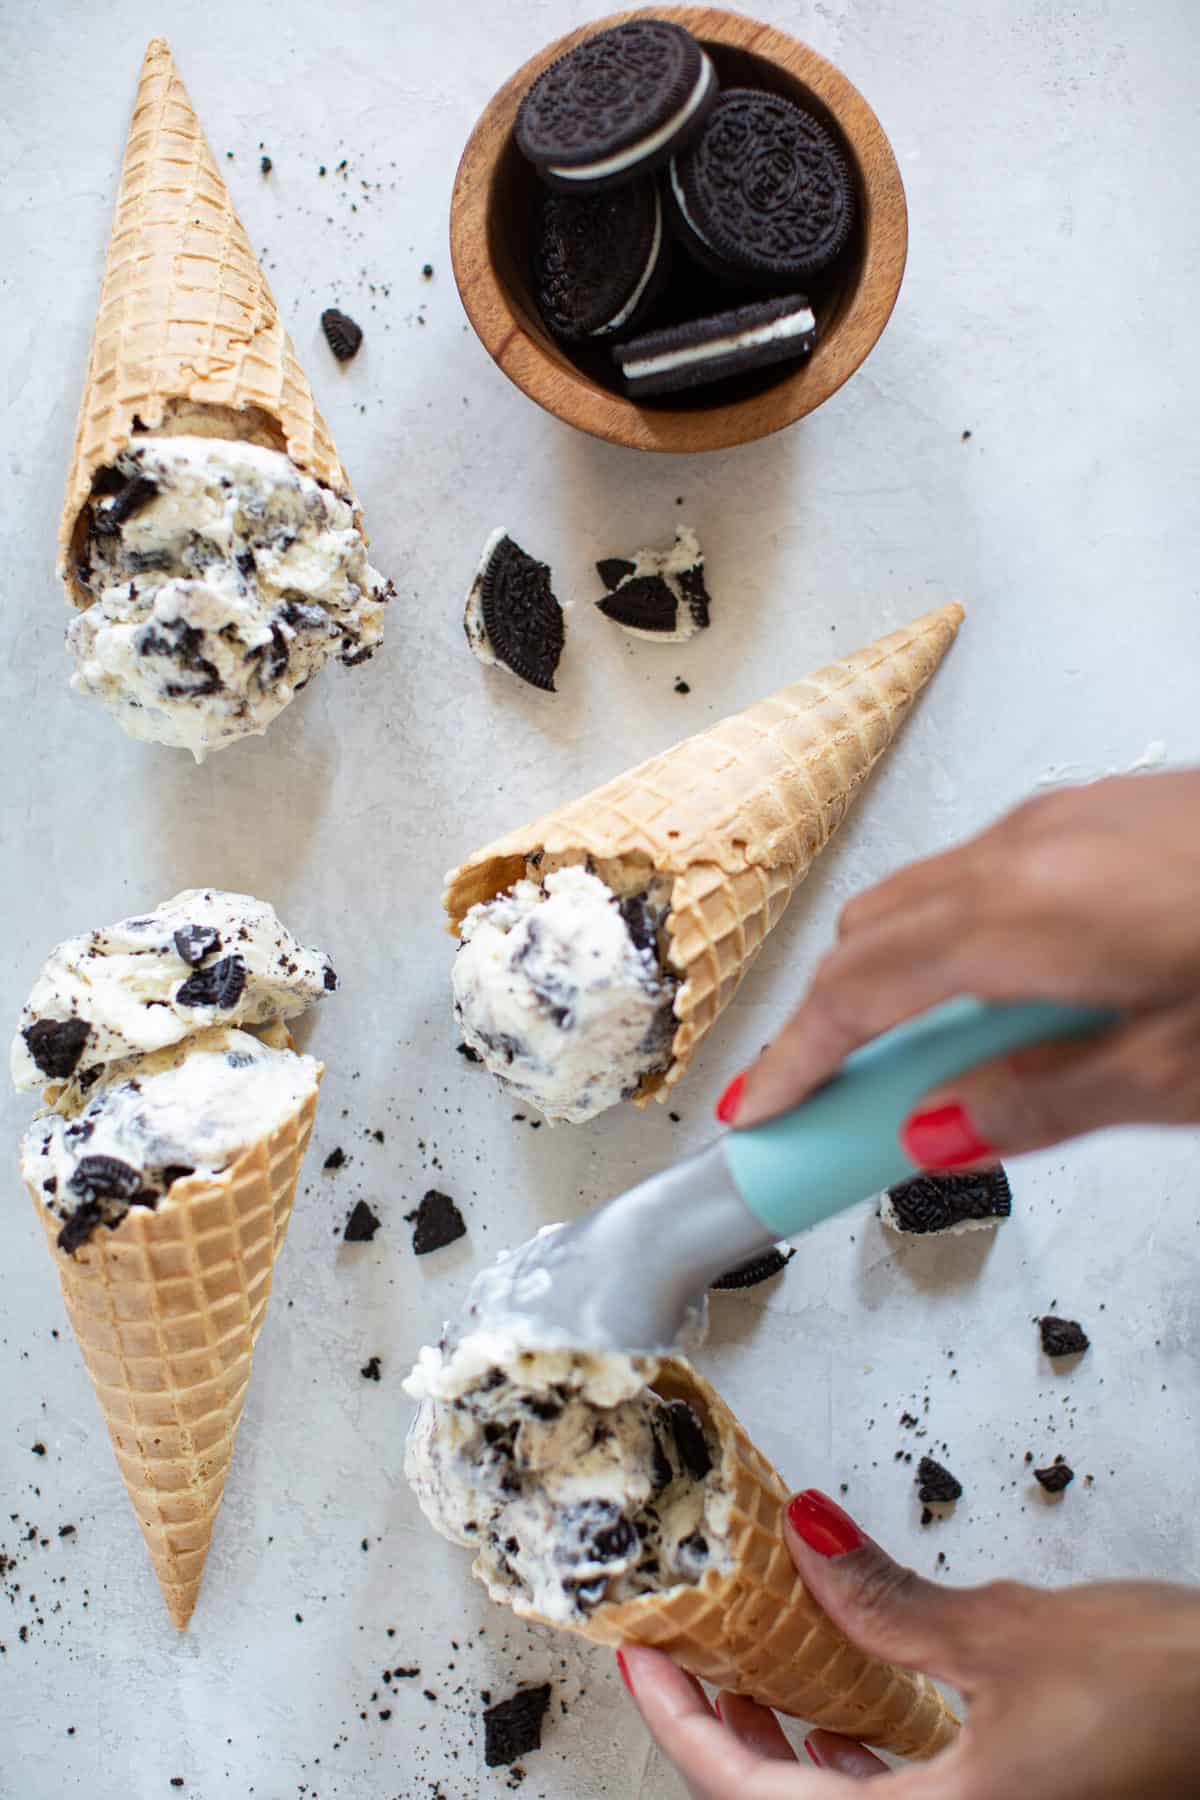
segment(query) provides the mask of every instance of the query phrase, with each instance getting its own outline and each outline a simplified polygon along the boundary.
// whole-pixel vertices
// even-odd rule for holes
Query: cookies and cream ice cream
[[[673,1006],[678,980],[667,966],[663,938],[671,885],[643,873],[632,875],[632,891],[615,891],[595,865],[570,864],[556,867],[539,857],[530,861],[529,875],[502,894],[469,910],[460,930],[461,945],[453,967],[454,1010],[466,1044],[522,1099],[539,1108],[549,1119],[582,1122],[632,1093],[645,1075],[668,1065],[675,1028]]]
[[[367,660],[380,643],[389,584],[371,567],[351,502],[298,471],[285,453],[248,442],[194,435],[136,438],[96,480],[77,577],[92,602],[67,629],[76,668],[71,685],[102,700],[131,736],[191,750],[198,760],[244,735],[261,733],[331,657],[350,667]]]
[[[321,1065],[293,1049],[284,1022],[336,987],[338,980],[326,955],[298,944],[267,904],[245,895],[208,889],[186,891],[147,914],[63,941],[46,960],[23,1011],[10,1058],[17,1088],[43,1087],[48,1109],[34,1120],[22,1139],[21,1166],[27,1185],[62,1225],[58,1245],[71,1252],[103,1225],[114,1229],[133,1205],[153,1208],[181,1182],[218,1175],[248,1148],[266,1140],[315,1097]]]
[[[21,1141],[21,1173],[29,1187],[64,1225],[58,1243],[67,1252],[86,1240],[100,1223],[114,1228],[132,1205],[155,1206],[175,1183],[197,1175],[208,1178],[230,1165],[240,1151],[279,1128],[316,1089],[319,1071],[316,1059],[290,1050],[278,1026],[264,1029],[280,1034],[274,1044],[249,1031],[216,1026],[168,1048],[108,1066],[92,1085],[71,1081],[56,1099],[55,1110],[37,1117]]]
[[[249,896],[215,889],[186,890],[146,914],[63,940],[46,959],[23,1010],[11,1053],[11,1074],[17,1089],[34,1089],[47,1082],[94,1079],[105,1064],[163,1049],[214,1025],[256,1026],[295,1017],[338,983],[328,956],[299,944],[268,904]]]
[[[422,1403],[409,1435],[404,1469],[424,1512],[438,1532],[476,1552],[473,1570],[494,1597],[560,1624],[578,1624],[602,1605],[698,1583],[710,1568],[730,1568],[726,1533],[729,1501],[719,1466],[719,1452],[696,1413],[684,1401],[661,1399],[653,1390],[656,1359],[551,1347],[529,1348],[517,1338],[485,1329],[461,1338],[452,1349],[426,1348],[404,1387]]]

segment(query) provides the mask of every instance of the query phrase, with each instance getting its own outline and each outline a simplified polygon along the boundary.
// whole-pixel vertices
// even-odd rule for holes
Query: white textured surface
[[[9,1800],[267,1797],[271,1800],[468,1800],[505,1791],[474,1733],[478,1689],[552,1676],[571,1712],[551,1719],[524,1794],[675,1800],[606,1655],[512,1626],[468,1580],[464,1556],[432,1537],[400,1482],[404,1368],[487,1253],[701,1141],[718,1088],[779,1023],[854,889],[981,824],[1052,770],[1127,767],[1156,739],[1174,762],[1197,757],[1197,401],[1194,348],[1200,231],[1193,190],[1198,15],[1188,0],[935,6],[932,0],[776,0],[770,15],[835,58],[875,105],[894,142],[912,205],[912,259],[896,317],[868,366],[822,413],[780,439],[702,461],[641,459],[588,441],[536,412],[492,369],[464,322],[448,270],[445,215],[456,156],[481,105],[522,58],[591,10],[570,0],[430,8],[407,0],[135,6],[59,4],[0,11],[4,504],[0,517],[8,646],[1,664],[5,945],[0,1021],[12,1021],[43,956],[57,938],[204,882],[262,894],[302,938],[329,947],[345,983],[307,1037],[328,1065],[313,1153],[259,1352],[242,1435],[194,1626],[180,1639],[167,1622],[73,1343],[14,1160],[28,1101],[2,1100],[10,1157],[0,1364],[1,1549],[21,1559],[0,1584],[0,1792]],[[817,1231],[771,1294],[722,1300],[705,1363],[795,1483],[850,1484],[849,1501],[877,1533],[928,1570],[943,1548],[952,1580],[1016,1573],[1054,1582],[1121,1571],[1196,1577],[1196,1136],[1145,1133],[1098,1141],[1014,1166],[1015,1218],[994,1237],[898,1247],[865,1210]],[[271,278],[366,507],[376,561],[398,584],[384,655],[356,675],[331,669],[270,731],[205,765],[125,739],[99,707],[70,696],[51,558],[60,494],[137,64],[150,30],[166,32]],[[954,594],[969,602],[968,625],[911,727],[803,893],[678,1097],[679,1126],[660,1110],[534,1133],[454,1050],[437,900],[442,869],[493,832]],[[496,519],[555,568],[562,599],[595,597],[592,560],[669,538],[681,496],[706,548],[715,625],[686,649],[635,644],[581,605],[555,698],[478,669],[461,641],[461,594]],[[933,1432],[969,1489],[955,1521],[922,1534],[896,1416],[927,1391]],[[435,1182],[462,1202],[469,1240],[417,1264],[401,1216]],[[1053,1301],[1091,1329],[1095,1347],[1075,1373],[1054,1375],[1038,1355],[1031,1317]],[[1026,1481],[1025,1448],[1096,1474],[1052,1507]],[[319,310],[334,302],[364,323],[364,350],[341,370],[319,336]],[[339,1228],[359,1191],[385,1219],[373,1246],[342,1247]],[[421,1663],[382,1722],[381,1667]],[[335,1177],[320,1162],[340,1142],[353,1161]],[[357,1372],[370,1353],[383,1356],[379,1386]],[[21,1545],[30,1520],[51,1543]]]

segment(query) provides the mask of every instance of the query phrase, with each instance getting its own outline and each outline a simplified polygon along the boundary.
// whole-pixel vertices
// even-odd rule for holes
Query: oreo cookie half
[[[517,145],[548,185],[578,192],[618,185],[663,164],[686,144],[703,123],[717,98],[718,80],[710,60],[690,33],[680,26],[656,19],[635,19],[588,38],[548,67],[524,96],[513,128]]]
[[[614,194],[568,194],[547,190],[540,197],[534,235],[533,280],[538,306],[550,330],[562,340],[580,342],[632,330],[647,313],[660,288],[666,266],[662,201],[653,180],[638,180]]]
[[[721,276],[780,284],[806,281],[830,264],[847,243],[855,216],[854,189],[845,155],[829,131],[805,110],[778,95],[747,89],[729,89],[720,96],[695,143],[671,163],[670,182],[677,231],[693,258]]]
[[[633,399],[676,392],[808,355],[816,339],[815,319],[807,300],[799,294],[747,305],[638,336],[612,351],[627,391]]]
[[[879,1208],[882,1222],[903,1235],[950,1235],[990,1227],[1012,1214],[1012,1197],[1008,1179],[1002,1166],[966,1174],[924,1173],[888,1189]]]
[[[473,654],[487,666],[502,666],[537,688],[554,692],[554,676],[566,640],[563,610],[551,589],[549,567],[526,554],[501,527],[490,536],[467,598],[464,619],[465,634]]]
[[[674,543],[668,551],[637,550],[631,559],[606,558],[595,566],[608,591],[596,604],[599,610],[631,634],[658,642],[684,642],[709,625],[711,600],[704,582],[704,557],[695,533],[689,526],[677,527]]]

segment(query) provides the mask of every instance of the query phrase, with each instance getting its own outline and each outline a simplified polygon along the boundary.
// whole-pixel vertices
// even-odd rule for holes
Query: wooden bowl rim
[[[456,284],[472,327],[497,366],[522,391],[551,414],[591,435],[624,447],[665,452],[687,452],[727,448],[767,436],[815,410],[861,366],[885,328],[899,292],[907,257],[907,209],[902,179],[889,141],[871,107],[841,71],[815,50],[773,26],[722,8],[694,5],[664,5],[616,12],[570,31],[529,59],[495,94],[479,118],[460,159],[451,201],[450,248]],[[500,152],[509,137],[521,99],[531,83],[550,63],[590,35],[647,13],[685,25],[695,36],[759,56],[810,88],[829,110],[854,153],[864,189],[863,258],[856,290],[833,330],[799,371],[758,394],[705,409],[646,408],[596,383],[564,356],[556,356],[526,330],[487,254],[492,191]]]

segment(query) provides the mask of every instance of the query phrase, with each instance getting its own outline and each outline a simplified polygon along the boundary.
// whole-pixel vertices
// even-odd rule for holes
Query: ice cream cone
[[[448,875],[445,905],[454,933],[471,906],[496,896],[524,874],[526,857],[538,851],[646,866],[674,881],[667,925],[672,965],[683,977],[675,999],[677,1024],[669,1068],[644,1079],[635,1100],[666,1099],[737,987],[770,931],[952,642],[964,611],[954,602],[670,749],[581,798],[485,847]]]
[[[283,325],[265,276],[247,237],[165,42],[156,38],[147,47],[127,143],[59,531],[57,564],[70,601],[84,607],[90,600],[75,576],[86,507],[97,471],[111,464],[136,432],[191,432],[250,441],[285,451],[300,470],[347,497],[350,484]]]
[[[71,1256],[56,1248],[60,1222],[32,1192],[60,1277],[64,1298],[171,1620],[182,1630],[193,1612],[241,1417],[254,1348],[271,1289],[273,1270],[289,1222],[301,1162],[311,1134],[317,1099],[315,1088],[297,1111],[216,1177],[195,1176],[176,1182],[156,1210],[133,1206],[115,1230],[102,1229]]]
[[[684,1399],[703,1420],[720,1451],[719,1466],[730,1496],[728,1544],[734,1566],[727,1574],[710,1567],[699,1584],[596,1608],[575,1631],[589,1640],[616,1648],[627,1641],[659,1648],[687,1671],[720,1688],[746,1695],[769,1707],[908,1758],[928,1758],[954,1741],[960,1723],[935,1685],[925,1676],[881,1662],[854,1647],[813,1600],[797,1574],[783,1536],[783,1516],[790,1490],[750,1441],[721,1396],[681,1357],[665,1361],[652,1387],[666,1399]],[[541,1616],[518,1604],[513,1610],[536,1621]]]

